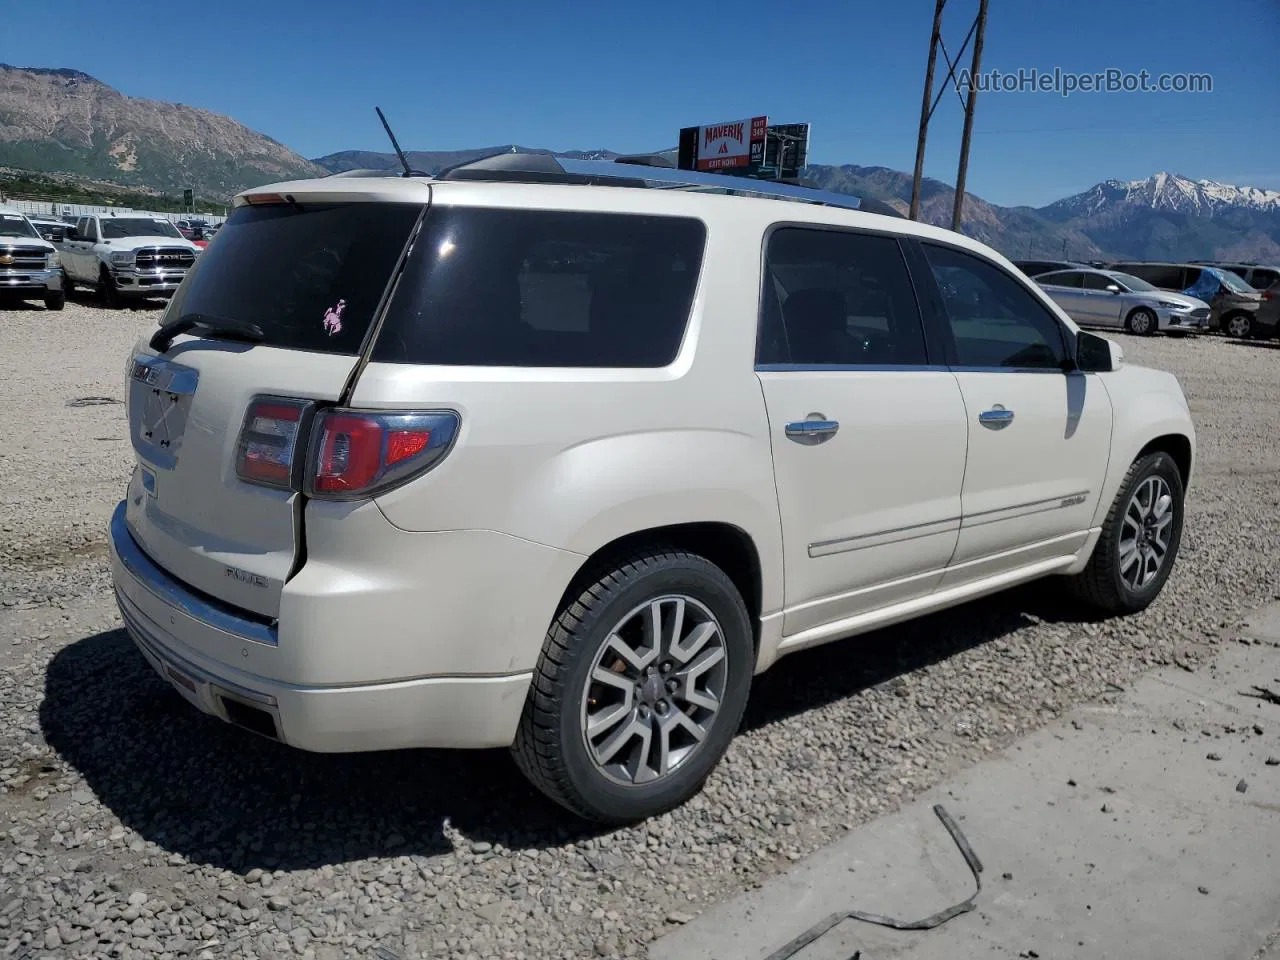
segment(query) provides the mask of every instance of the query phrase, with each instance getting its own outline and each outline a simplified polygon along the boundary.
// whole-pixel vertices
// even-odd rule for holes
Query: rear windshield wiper
[[[214,336],[251,342],[261,342],[264,338],[264,332],[257,324],[243,320],[201,313],[191,312],[182,315],[176,319],[161,326],[150,339],[150,347],[158,352],[162,353],[166,351],[178,335],[197,328]]]

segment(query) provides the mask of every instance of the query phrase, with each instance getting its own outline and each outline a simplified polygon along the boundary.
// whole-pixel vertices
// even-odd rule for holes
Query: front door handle
[[[993,429],[1003,428],[1014,420],[1014,412],[1005,408],[997,403],[992,409],[980,412],[978,418],[981,424]]]
[[[811,445],[823,442],[835,435],[839,427],[838,421],[816,418],[786,423],[785,434],[789,439],[802,444]]]

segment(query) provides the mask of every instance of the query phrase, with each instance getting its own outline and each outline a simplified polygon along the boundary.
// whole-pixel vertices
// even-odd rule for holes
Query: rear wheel
[[[1152,335],[1158,328],[1158,320],[1156,314],[1148,308],[1140,307],[1132,311],[1126,319],[1126,328],[1132,333],[1139,335]]]
[[[1244,313],[1234,313],[1223,319],[1222,328],[1227,335],[1234,338],[1241,339],[1251,336],[1254,327],[1251,316]]]
[[[1103,525],[1101,533],[1086,570],[1068,580],[1072,592],[1080,599],[1107,614],[1119,615],[1135,613],[1147,607],[1159,594],[1171,571],[1179,549],[1183,523],[1184,491],[1180,473],[1173,459],[1163,451],[1142,457],[1132,464]]]
[[[43,299],[44,305],[48,311],[62,311],[66,302],[66,293],[62,290],[49,292]]]
[[[722,570],[701,556],[673,549],[653,548],[601,567],[600,575],[566,605],[547,634],[512,753],[531,782],[552,799],[583,818],[608,823],[634,822],[664,812],[696,794],[733,739],[745,708],[755,660],[751,619],[740,594]]]

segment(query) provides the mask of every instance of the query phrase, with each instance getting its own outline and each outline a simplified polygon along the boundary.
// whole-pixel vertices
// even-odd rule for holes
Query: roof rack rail
[[[683,190],[786,200],[862,211],[901,219],[904,215],[886,202],[792,184],[734,176],[675,169],[660,156],[639,155],[619,158],[615,161],[576,160],[543,154],[517,153],[500,153],[450,167],[436,176],[441,180],[456,180],[575,184]]]

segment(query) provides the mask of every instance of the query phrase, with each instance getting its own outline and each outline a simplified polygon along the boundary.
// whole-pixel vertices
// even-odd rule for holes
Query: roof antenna
[[[404,169],[403,176],[410,177],[414,175],[407,161],[406,157],[388,123],[380,107],[375,106],[375,109],[399,159]]]

